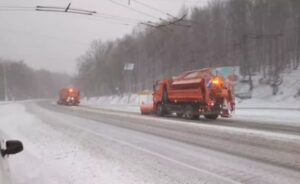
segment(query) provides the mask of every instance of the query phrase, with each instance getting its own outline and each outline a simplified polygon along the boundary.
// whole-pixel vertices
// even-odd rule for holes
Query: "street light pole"
[[[3,79],[4,93],[5,101],[8,101],[7,86],[7,82],[6,69],[5,62],[2,63],[3,75]]]

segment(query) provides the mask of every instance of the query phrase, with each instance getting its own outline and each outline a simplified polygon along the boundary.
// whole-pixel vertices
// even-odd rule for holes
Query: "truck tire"
[[[180,118],[182,118],[183,117],[183,113],[176,113],[176,116]]]
[[[199,115],[200,117],[199,113],[197,113],[192,105],[187,105],[189,106],[186,106],[184,114],[185,118],[192,120],[196,120],[199,119]]]
[[[200,115],[199,114],[195,114],[192,116],[192,120],[198,120]]]
[[[204,115],[204,116],[206,119],[215,120],[217,119],[219,115],[217,114],[211,114],[207,115]]]
[[[166,86],[164,86],[163,91],[163,98],[162,96],[163,100],[162,98],[163,103],[167,103],[168,101],[168,92]]]
[[[157,112],[155,112],[157,116],[164,116],[165,112],[164,107],[162,104],[157,104],[156,111]]]

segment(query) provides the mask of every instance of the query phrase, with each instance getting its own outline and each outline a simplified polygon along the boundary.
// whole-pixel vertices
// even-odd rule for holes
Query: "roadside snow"
[[[218,183],[216,182],[193,182],[202,170],[192,167],[195,160],[191,159],[190,166],[167,155],[171,154],[180,155],[183,151],[168,152],[164,153],[165,149],[157,150],[163,152],[150,151],[156,148],[145,141],[155,142],[154,146],[161,143],[155,139],[164,140],[164,138],[153,137],[153,135],[145,135],[141,132],[135,132],[131,130],[124,130],[120,127],[116,127],[86,119],[47,110],[42,108],[35,104],[28,105],[20,104],[8,104],[6,105],[0,105],[0,123],[1,131],[11,139],[19,139],[23,141],[25,148],[24,152],[10,157],[11,169],[12,177],[16,184],[80,184],[84,183],[91,184],[136,184],[143,183],[147,184],[158,183]],[[159,119],[148,116],[141,116],[141,120],[146,119],[150,119],[155,122],[163,123],[200,129],[211,132],[215,135],[216,132],[231,138],[238,137],[239,139],[260,140],[268,140],[284,142],[299,142],[299,136],[282,134],[273,132],[267,132],[229,127],[221,127],[217,125],[201,124],[191,123],[187,124],[169,119]],[[217,160],[215,164],[227,165],[221,169],[238,175],[242,170],[237,169],[241,163],[241,168],[249,166],[236,161],[237,167],[230,171],[228,165],[221,162],[222,157],[217,157],[212,160]],[[210,154],[200,154],[201,159],[208,155],[207,162],[198,162],[200,168],[206,164],[209,169],[211,166]],[[116,112],[105,112],[114,116],[137,117],[137,115],[131,114],[124,114]],[[265,177],[273,176],[274,172],[264,168],[268,173],[257,172]],[[83,107],[74,107],[74,111],[83,109],[97,112],[102,110],[96,109],[90,109]],[[173,166],[167,165],[171,163],[182,169],[180,173]],[[189,149],[184,149],[191,157]],[[254,166],[251,172],[258,171]],[[178,178],[182,178],[179,182],[174,182]],[[128,143],[126,137],[129,137],[131,141]],[[145,155],[135,151],[148,153]],[[126,105],[118,107],[125,109]],[[199,156],[199,151],[194,153]],[[233,164],[228,159],[227,163]],[[227,172],[222,173],[227,177]],[[34,112],[35,116],[28,112]],[[145,139],[140,139],[139,135]],[[144,145],[149,146],[144,149]],[[207,181],[207,176],[203,177]],[[186,156],[183,160],[190,157]],[[189,170],[185,169],[189,166]]]
[[[145,103],[151,102],[152,100],[152,95],[150,94],[141,94],[143,95],[135,94],[125,94],[123,95],[117,95],[107,96],[88,98],[84,98],[83,97],[82,102],[86,104],[97,105],[105,104],[114,105],[139,105],[144,102]]]
[[[270,121],[299,122],[300,116],[300,96],[297,96],[298,91],[300,91],[300,69],[296,70],[288,71],[282,74],[283,82],[279,87],[279,91],[277,95],[272,95],[272,90],[270,85],[259,84],[259,81],[261,77],[260,75],[253,76],[254,88],[252,92],[252,98],[246,100],[236,99],[236,110],[234,118],[244,119],[259,120],[265,121],[266,120]],[[139,113],[140,111],[139,107],[143,102],[145,103],[152,102],[152,97],[151,92],[147,94],[126,94],[119,96],[115,95],[111,96],[94,97],[89,99],[85,98],[83,99],[81,104],[87,106],[104,109],[114,110],[128,112],[132,112]],[[249,86],[247,85],[242,85],[238,87],[238,91],[248,90]]]
[[[18,139],[22,141],[24,145],[24,151],[9,158],[11,172],[13,183],[20,184],[84,184],[82,183],[93,184],[103,183],[112,184],[127,183],[136,179],[133,176],[120,174],[120,165],[117,165],[109,160],[99,158],[91,153],[89,149],[85,149],[80,142],[83,135],[81,132],[73,132],[72,136],[68,135],[63,131],[58,130],[47,123],[42,121],[33,115],[27,112],[23,104],[8,104],[6,105],[0,105],[0,133],[4,135],[6,139]],[[67,121],[63,116],[61,120]]]
[[[283,102],[275,104],[276,103],[265,103],[264,104],[262,100],[258,100],[256,104],[254,100],[250,103],[250,102],[246,105],[242,105],[238,104],[236,110],[233,114],[232,119],[244,121],[243,120],[249,121],[250,120],[262,122],[279,123],[284,123],[287,125],[300,125],[300,107],[297,106],[300,104],[289,104],[289,106],[283,106]],[[139,114],[140,110],[139,104],[130,104],[122,103],[118,104],[118,97],[113,97],[113,104],[111,104],[109,100],[107,102],[105,97],[101,97],[101,101],[99,101],[95,98],[91,100],[82,102],[81,105],[96,108],[116,111],[127,112]],[[134,95],[134,98],[139,98],[138,95]],[[134,100],[132,101],[136,102],[139,100]]]
[[[283,83],[280,85],[279,90],[277,95],[272,95],[272,89],[270,85],[260,84],[259,81],[262,77],[259,75],[253,76],[254,89],[252,92],[252,98],[244,100],[236,99],[237,108],[261,108],[292,109],[300,109],[300,97],[297,92],[300,91],[300,69],[297,70],[289,71],[282,74]],[[123,106],[119,107],[121,105],[126,105],[127,110],[133,111],[138,109],[133,107],[140,105],[142,102],[147,103],[152,101],[152,96],[150,92],[142,94],[130,94],[106,96],[89,98],[90,99],[85,98],[81,101],[84,105],[88,105],[96,107],[106,108],[108,105],[110,109],[122,109]],[[246,84],[238,84],[236,93],[241,93],[246,92],[250,87]]]
[[[123,95],[119,95],[121,96],[116,95],[110,96],[94,97],[89,99],[85,98],[81,100],[81,105],[83,105],[98,108],[110,110],[114,110],[118,111],[129,112],[139,113],[140,111],[140,107],[139,109],[140,104],[152,102],[152,95],[148,94],[139,95],[137,94],[127,94]]]
[[[254,89],[252,92],[252,99],[242,100],[237,99],[237,103],[238,107],[242,107],[245,108],[249,107],[251,108],[255,107],[266,108],[296,108],[300,109],[300,95],[298,94],[300,90],[300,69],[297,70],[287,71],[281,75],[283,82],[279,87],[277,95],[272,95],[272,89],[270,85],[262,84],[258,81],[262,78],[260,75],[253,76]],[[237,93],[238,93],[249,89],[249,85],[239,85]]]

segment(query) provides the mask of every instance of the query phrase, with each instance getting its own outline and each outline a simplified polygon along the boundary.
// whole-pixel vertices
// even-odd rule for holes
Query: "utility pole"
[[[2,63],[3,75],[3,79],[4,93],[5,101],[8,101],[7,86],[7,82],[6,69],[5,62]]]
[[[282,33],[277,33],[279,34],[246,34],[242,35],[242,39],[241,44],[243,52],[243,65],[246,69],[246,73],[249,77],[249,88],[251,92],[253,89],[253,85],[251,69],[252,68],[251,63],[249,60],[248,40],[251,39],[269,39],[271,47],[272,47],[273,43],[272,45],[271,41],[275,41],[275,50],[276,48],[275,54],[276,54],[274,59],[275,59],[276,62],[278,62],[278,42],[278,38],[282,36]],[[239,44],[238,44],[239,46],[241,45]],[[272,58],[272,53],[271,56]],[[272,51],[272,48],[271,49]],[[276,65],[275,66],[276,68]]]
[[[243,44],[243,50],[244,62],[246,66],[246,73],[248,74],[249,78],[249,90],[252,91],[253,89],[252,73],[251,68],[249,61],[248,48],[248,35],[244,34],[246,35],[243,35],[242,46]]]

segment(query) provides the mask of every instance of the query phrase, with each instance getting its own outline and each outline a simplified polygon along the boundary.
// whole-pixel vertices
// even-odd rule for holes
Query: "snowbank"
[[[152,95],[150,94],[127,94],[125,95],[119,96],[115,95],[113,96],[109,96],[95,97],[87,99],[87,98],[82,99],[81,104],[82,105],[105,109],[120,111],[137,113],[140,111],[139,108],[140,104],[145,103],[152,102]]]
[[[88,98],[84,98],[82,101],[85,103],[96,105],[106,104],[109,105],[139,105],[144,102],[144,103],[151,102],[152,100],[152,95],[150,94],[126,94],[119,96],[117,95],[109,96],[95,97],[87,99]]]
[[[259,81],[262,77],[259,75],[253,77],[254,89],[251,93],[252,98],[243,100],[236,98],[237,108],[264,108],[268,109],[272,108],[291,109],[300,109],[300,97],[298,93],[300,90],[300,70],[295,70],[291,72],[287,72],[282,74],[283,79],[283,83],[280,85],[279,90],[277,95],[272,95],[272,89],[270,85],[260,84]],[[90,99],[84,98],[82,101],[83,104],[101,107],[110,106],[110,107],[117,106],[121,106],[128,105],[133,107],[135,106],[139,106],[142,102],[146,103],[152,101],[152,97],[151,92],[147,94],[126,94],[119,96],[116,95],[112,96],[107,96],[88,98]],[[248,84],[238,84],[236,93],[243,93],[248,92],[249,87]]]
[[[0,133],[6,139],[17,139],[22,141],[24,145],[24,151],[9,158],[10,169],[13,183],[18,184],[85,184],[100,183],[109,184],[130,183],[135,184],[142,180],[133,175],[136,172],[130,172],[124,168],[129,163],[122,165],[121,161],[115,160],[107,153],[100,147],[104,147],[112,141],[105,142],[106,140],[93,137],[90,137],[88,133],[76,128],[73,125],[78,123],[91,124],[96,122],[71,116],[53,112],[42,109],[37,106],[33,106],[13,103],[12,104],[0,105]],[[30,109],[38,109],[38,116],[30,113]]]
[[[287,71],[282,74],[283,83],[279,86],[278,95],[272,95],[272,89],[270,85],[260,84],[259,81],[262,77],[260,75],[254,76],[253,79],[254,89],[251,94],[252,98],[245,100],[237,99],[237,107],[246,108],[257,108],[255,107],[262,108],[296,108],[300,109],[300,95],[298,94],[300,90],[300,70]],[[245,92],[250,87],[247,85],[239,85],[238,88],[237,93],[241,92]]]

